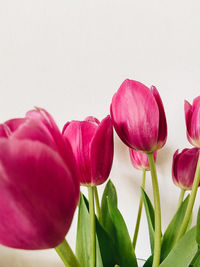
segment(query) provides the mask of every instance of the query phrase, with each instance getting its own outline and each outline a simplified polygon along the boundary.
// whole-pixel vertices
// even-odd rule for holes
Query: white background
[[[44,107],[52,114],[61,129],[67,120],[77,119],[81,120],[90,114],[100,119],[108,114],[112,96],[126,78],[134,79],[142,82],[149,86],[153,84],[157,87],[163,100],[168,122],[168,140],[166,145],[158,154],[158,171],[162,210],[162,225],[164,230],[175,211],[180,190],[173,185],[171,177],[171,170],[172,156],[176,148],[191,147],[186,138],[183,105],[185,99],[192,101],[194,97],[200,95],[200,6],[199,1],[173,0],[129,0],[103,0],[99,1],[79,0],[62,0],[58,1],[48,0],[0,0],[0,118],[2,122],[11,118],[24,116],[25,112],[35,106]],[[127,147],[115,136],[115,155],[113,167],[110,177],[117,188],[119,200],[119,207],[125,219],[132,239],[139,199],[139,189],[141,182],[141,172],[134,170],[130,163]],[[0,247],[0,267],[22,267],[63,266],[56,253],[52,250],[33,252],[21,251]],[[137,245],[136,252],[138,257],[147,258],[150,252],[148,242],[148,233],[146,219],[143,212],[140,234]],[[76,225],[75,219],[67,238],[74,249]],[[152,198],[150,176],[148,173],[147,186],[147,192]],[[197,210],[199,199],[198,197],[195,209]],[[104,186],[100,186],[101,192]]]

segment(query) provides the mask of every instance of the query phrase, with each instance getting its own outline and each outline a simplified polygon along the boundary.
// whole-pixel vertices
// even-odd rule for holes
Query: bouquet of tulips
[[[200,97],[195,98],[192,105],[185,101],[185,115],[188,141],[195,147],[190,149],[185,149],[181,152],[176,151],[173,158],[172,175],[174,183],[181,188],[177,210],[165,231],[161,230],[161,214],[159,190],[155,163],[158,150],[164,146],[167,136],[167,125],[163,103],[157,90],[153,85],[150,89],[141,83],[133,80],[125,80],[113,97],[109,115],[101,121],[91,116],[87,117],[84,121],[72,121],[65,124],[61,133],[52,117],[46,110],[39,108],[29,111],[24,118],[11,119],[0,125],[0,243],[8,247],[29,250],[55,248],[66,267],[138,267],[135,251],[142,209],[144,204],[148,225],[151,252],[143,267],[175,267],[200,266],[200,211],[195,226],[191,227],[192,213],[200,178],[200,158],[199,154],[200,140]],[[133,238],[130,237],[124,220],[118,208],[116,190],[110,179],[106,185],[100,202],[97,187],[108,179],[112,166],[114,146],[113,139],[113,127],[124,144],[129,147],[131,161],[134,167],[142,170],[143,176],[138,214]],[[74,252],[70,247],[65,237],[70,227],[77,204],[78,206],[78,217],[76,243],[76,248]],[[145,174],[150,169],[152,180],[153,202],[145,192]],[[80,192],[80,185],[88,187],[88,198]],[[187,189],[192,192],[185,196]]]

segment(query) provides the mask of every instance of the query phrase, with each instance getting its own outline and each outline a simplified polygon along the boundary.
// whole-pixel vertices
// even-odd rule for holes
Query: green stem
[[[200,153],[199,155],[196,170],[194,178],[194,180],[191,193],[185,214],[180,230],[176,240],[176,242],[184,235],[187,229],[188,225],[192,212],[196,196],[199,183],[200,179]]]
[[[140,200],[139,205],[137,218],[136,223],[134,234],[133,241],[133,247],[135,251],[135,249],[137,240],[139,229],[141,217],[142,212],[143,202],[142,193],[140,196]],[[145,189],[146,172],[146,171],[147,170],[143,169],[143,176],[141,188]]]
[[[152,267],[158,267],[160,263],[161,244],[161,213],[160,202],[159,189],[158,185],[157,176],[154,159],[153,154],[154,153],[150,153],[148,154],[147,154],[149,162],[151,172],[152,182],[153,191],[154,199],[155,219],[155,225],[154,244],[153,263]]]
[[[97,187],[95,185],[94,187],[94,191],[95,199],[96,207],[97,215],[98,219],[100,219],[101,213],[99,200]]]
[[[65,239],[61,244],[58,245],[55,249],[58,255],[59,255],[66,267],[81,267],[81,266],[73,252],[68,243]]]
[[[88,186],[89,205],[90,221],[90,267],[96,267],[96,231],[95,216],[94,199],[94,187],[90,186],[89,188]]]
[[[181,189],[180,196],[179,195],[178,205],[177,209],[180,207],[183,201],[183,200],[185,193],[185,189]]]

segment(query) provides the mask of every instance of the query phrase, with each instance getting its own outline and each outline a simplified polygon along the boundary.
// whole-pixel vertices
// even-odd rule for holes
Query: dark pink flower
[[[199,149],[197,148],[193,148],[191,149],[185,149],[181,152],[179,153],[177,149],[175,153],[174,154],[173,159],[172,172],[172,176],[174,184],[185,190],[191,190],[192,188],[195,173],[199,154]]]
[[[130,158],[133,166],[137,169],[144,169],[148,171],[149,170],[150,170],[148,158],[146,153],[141,152],[133,150],[134,149],[129,148]],[[154,161],[156,161],[157,154],[156,150],[154,153],[153,151]]]
[[[66,123],[63,129],[63,135],[65,139],[69,141],[72,147],[80,173],[80,180],[81,184],[86,185],[99,185],[103,183],[108,178],[112,166],[113,156],[113,129],[111,120],[109,115],[100,122],[95,118],[90,116],[83,121],[74,121]]]
[[[160,148],[165,144],[167,136],[167,126],[163,103],[157,90],[153,85],[150,89],[141,83],[136,81],[126,79],[122,84],[118,90],[113,97],[110,110],[111,110],[111,116],[115,130],[123,142],[129,147],[138,151],[148,152],[149,153],[155,151]]]
[[[24,249],[42,249],[55,247],[63,241],[69,229],[79,198],[80,187],[78,174],[74,157],[70,144],[63,138],[57,126],[51,116],[43,109],[37,109],[27,113],[26,117],[22,119],[12,119],[0,125],[0,222],[0,243],[10,247]]]
[[[195,146],[198,147],[200,147],[200,107],[200,96],[193,100],[193,104],[192,105],[187,101],[185,99],[185,106],[184,104],[185,112],[185,116],[187,132],[187,137],[190,143]]]

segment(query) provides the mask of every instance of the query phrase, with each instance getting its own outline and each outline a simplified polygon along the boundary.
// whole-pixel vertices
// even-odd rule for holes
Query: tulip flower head
[[[193,145],[200,148],[200,114],[200,96],[196,98],[195,98],[192,105],[187,101],[185,99],[185,106],[184,104],[185,112],[185,117],[187,132],[187,137],[189,142]]]
[[[119,89],[113,97],[110,110],[111,110],[111,116],[115,130],[121,139],[126,145],[135,150],[150,153],[155,151],[163,147],[166,141],[167,135],[167,126],[163,103],[157,90],[153,85],[150,89],[141,83],[136,81],[126,79],[122,84]]]
[[[54,248],[64,240],[65,236],[69,229],[79,198],[80,187],[78,174],[75,161],[71,147],[63,138],[57,126],[51,116],[43,109],[29,111],[24,119],[12,119],[0,125],[0,223],[0,243],[6,246],[23,249],[39,249]]]
[[[131,161],[133,166],[137,169],[143,170],[144,168],[147,172],[148,171],[150,170],[148,158],[146,153],[141,152],[133,150],[134,149],[129,148],[129,152]],[[156,161],[157,154],[156,150],[154,153],[153,151],[154,161]]]
[[[66,123],[63,129],[63,134],[64,138],[70,142],[79,169],[80,175],[80,181],[82,185],[90,186],[95,185],[99,185],[106,181],[109,175],[112,166],[113,156],[113,129],[111,120],[109,115],[100,122],[94,117],[90,116],[83,121],[74,121]]]
[[[175,153],[174,154],[173,158],[172,171],[172,176],[174,184],[181,188],[185,190],[191,190],[192,188],[195,173],[199,154],[199,149],[197,148],[193,148],[191,149],[185,149],[181,152],[179,153],[177,149]]]

